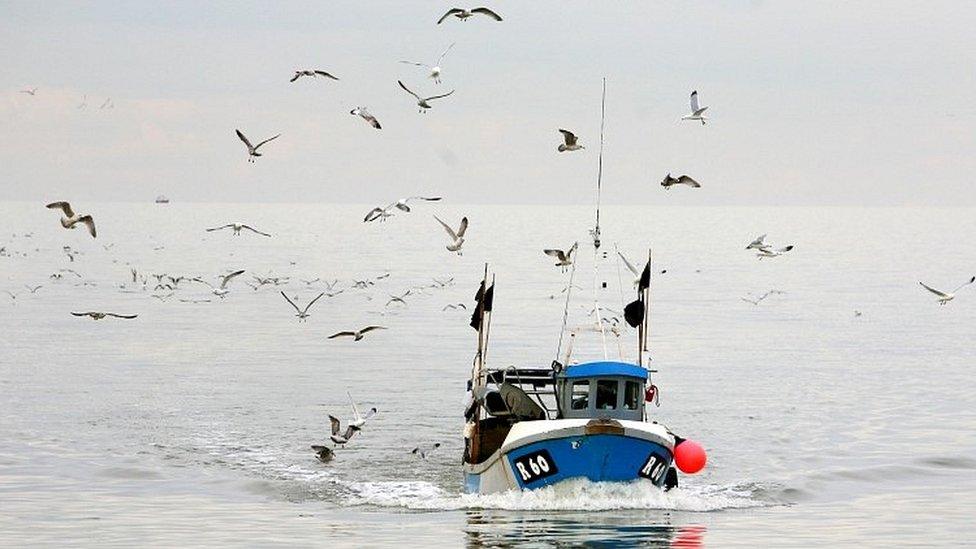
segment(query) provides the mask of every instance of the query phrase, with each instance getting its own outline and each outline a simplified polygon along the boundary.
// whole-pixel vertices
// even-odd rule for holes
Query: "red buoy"
[[[706,464],[707,458],[705,450],[696,442],[689,440],[683,440],[674,448],[674,461],[679,470],[687,474],[694,474],[702,470]]]

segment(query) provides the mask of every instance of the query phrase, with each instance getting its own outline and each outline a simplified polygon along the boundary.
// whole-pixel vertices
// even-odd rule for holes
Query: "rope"
[[[554,362],[558,362],[564,335],[566,329],[568,317],[568,310],[573,286],[576,267],[576,260],[572,264],[570,279],[569,284],[567,287],[562,324],[556,350]]]

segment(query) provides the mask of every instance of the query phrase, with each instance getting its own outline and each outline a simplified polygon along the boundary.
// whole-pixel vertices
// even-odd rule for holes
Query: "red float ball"
[[[689,440],[684,440],[675,447],[674,454],[674,461],[679,470],[687,474],[693,474],[702,470],[706,464],[707,458],[705,450],[696,442]]]

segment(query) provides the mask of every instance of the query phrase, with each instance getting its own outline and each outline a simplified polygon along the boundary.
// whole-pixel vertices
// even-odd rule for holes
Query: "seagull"
[[[404,298],[411,294],[411,290],[407,290],[406,292],[399,296],[390,295],[390,298],[386,304],[387,307],[392,303],[397,302],[406,305]]]
[[[263,232],[243,223],[237,222],[233,222],[225,225],[206,229],[207,232],[211,232],[228,228],[232,228],[234,236],[239,236],[242,229],[247,229],[253,232],[266,237],[271,237],[272,235]]]
[[[324,463],[328,463],[333,459],[334,455],[333,450],[325,446],[315,445],[311,445],[311,449],[315,451],[319,460]]]
[[[27,95],[35,96],[37,89],[36,87],[33,88],[21,90],[20,89],[19,93],[29,94]]]
[[[753,249],[760,249],[770,247],[765,241],[767,234],[763,234],[755,239],[745,248],[746,250]]]
[[[413,196],[399,199],[383,208],[377,207],[373,208],[364,218],[364,222],[371,222],[377,219],[384,221],[388,217],[392,217],[394,208],[410,213],[411,209],[408,203],[413,200],[434,201],[439,201],[443,198],[438,196],[431,197],[417,196]]]
[[[266,143],[280,137],[281,133],[276,135],[263,141],[259,142],[256,146],[251,144],[247,137],[237,128],[235,131],[240,140],[245,144],[248,150],[248,162],[253,163],[255,158],[263,155],[257,151],[259,148]]]
[[[628,270],[633,274],[634,278],[633,284],[636,286],[639,284],[640,278],[642,273],[633,264],[629,262],[627,258],[618,250],[617,253],[621,259]]]
[[[476,14],[482,14],[500,22],[502,19],[498,14],[485,7],[479,7],[470,10],[458,8],[453,8],[447,11],[437,22],[438,25],[442,23],[447,18],[452,15],[463,21],[464,21]]]
[[[690,98],[691,114],[682,117],[681,120],[695,120],[700,121],[702,125],[705,125],[707,119],[701,114],[709,107],[699,107],[698,95],[698,91],[692,91]]]
[[[445,311],[449,309],[454,310],[461,309],[466,310],[466,305],[463,303],[458,303],[456,304],[449,304],[442,308],[442,311]]]
[[[455,43],[452,43],[439,57],[434,66],[431,66],[424,63],[408,61],[401,61],[401,63],[415,65],[415,66],[426,67],[429,71],[429,78],[432,78],[437,84],[441,84],[440,75],[442,71],[440,64],[448,52],[454,47]]]
[[[294,307],[297,313],[296,315],[300,322],[306,321],[309,316],[308,311],[315,302],[319,299],[325,295],[325,292],[321,293],[313,299],[305,306],[304,310],[299,308],[282,290],[280,293],[285,299],[290,304]]]
[[[563,135],[564,143],[559,145],[557,149],[560,152],[573,151],[585,148],[584,146],[578,144],[578,137],[570,131],[563,129],[557,130]]]
[[[920,285],[931,292],[937,295],[940,305],[944,305],[954,299],[956,291],[970,284],[976,283],[976,275],[969,280],[956,288],[951,292],[946,293],[935,289],[919,281]]]
[[[331,415],[329,415],[331,426],[331,434],[330,439],[337,445],[344,445],[348,443],[354,434],[360,430],[359,428],[353,425],[347,425],[346,431],[341,436],[339,433],[341,425],[339,419]]]
[[[546,255],[557,258],[557,263],[554,265],[561,267],[562,272],[566,271],[567,267],[573,264],[572,257],[573,253],[577,250],[578,243],[574,243],[574,245],[565,252],[559,249],[548,249],[542,250]]]
[[[443,288],[449,285],[453,285],[454,277],[451,277],[445,281],[438,280],[437,278],[432,278],[434,284],[431,285],[431,287],[436,287]]]
[[[426,460],[428,456],[435,450],[440,447],[441,443],[433,443],[435,444],[415,447],[411,452],[411,453],[420,457],[421,458]]]
[[[112,98],[105,98],[107,99],[103,102],[99,108],[101,110],[106,109],[110,109],[114,108],[114,104],[111,99]]]
[[[688,175],[682,175],[676,178],[672,177],[669,172],[661,183],[661,184],[666,190],[670,190],[671,186],[683,184],[693,188],[701,188],[700,184]]]
[[[8,290],[5,290],[5,291],[10,297],[13,301],[16,301],[17,295],[15,293]]]
[[[381,129],[381,126],[379,122],[373,115],[369,113],[365,107],[356,107],[350,111],[350,114],[355,115],[360,117],[370,124],[373,128],[377,129]]]
[[[43,285],[37,285],[36,287],[32,287],[28,285],[25,285],[25,288],[30,291],[31,294],[35,294],[37,291],[43,287]]]
[[[758,306],[758,304],[774,292],[768,291],[754,299],[751,299],[744,297],[739,298],[744,301],[752,304]]]
[[[854,310],[854,314],[855,318],[860,317],[862,316],[862,312],[858,310]]]
[[[776,257],[784,254],[790,251],[794,248],[793,244],[782,248],[775,249],[769,246],[766,246],[759,249],[757,256],[760,260],[764,258],[771,257]]]
[[[427,101],[446,97],[454,93],[455,90],[451,90],[450,92],[443,94],[426,97],[421,97],[406,87],[401,80],[397,80],[400,87],[417,99],[417,104],[420,109],[421,114],[432,107]]]
[[[354,341],[362,340],[365,334],[371,331],[379,329],[387,329],[382,326],[368,326],[356,331],[345,331],[339,332],[328,337],[327,339],[333,339],[341,337],[354,337]]]
[[[321,75],[330,79],[338,81],[340,79],[327,72],[320,70],[296,70],[293,77],[290,80],[290,82],[294,82],[302,77],[309,77],[316,78]]]
[[[90,312],[71,312],[72,316],[82,317],[87,316],[95,320],[100,320],[109,317],[113,317],[123,319],[135,319],[139,315],[133,314],[129,315],[112,313],[113,312],[96,312],[92,311]]]
[[[367,420],[377,413],[377,408],[373,407],[364,415],[361,415],[349,392],[347,390],[347,395],[349,398],[355,418],[347,423],[358,430],[361,430],[365,425]]]
[[[205,280],[198,278],[191,279],[194,281],[208,285],[211,289],[213,294],[223,299],[230,291],[227,287],[228,283],[234,278],[244,273],[246,270],[238,270],[225,275],[217,275],[221,280],[219,287],[215,287]]]
[[[462,255],[461,248],[464,242],[464,235],[468,225],[468,219],[466,216],[462,218],[458,231],[456,232],[447,224],[435,215],[434,218],[441,224],[452,240],[452,243],[446,247],[450,251],[455,252],[459,255]]]
[[[64,215],[61,219],[62,226],[67,229],[74,229],[77,223],[83,223],[87,228],[92,237],[96,238],[96,230],[93,218],[89,215],[81,215],[75,213],[68,202],[61,201],[52,203],[45,205],[49,209],[61,209]]]
[[[321,280],[319,279],[321,278],[316,278],[312,280],[310,280],[300,279],[300,281],[304,283],[308,286],[309,286]]]

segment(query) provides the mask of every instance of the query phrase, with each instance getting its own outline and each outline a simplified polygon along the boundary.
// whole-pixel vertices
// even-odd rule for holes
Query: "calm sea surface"
[[[976,273],[976,212],[970,209],[604,208],[604,249],[610,253],[597,272],[600,305],[619,310],[630,277],[613,254],[615,243],[635,264],[652,246],[657,270],[653,283],[651,346],[662,403],[650,415],[709,450],[709,466],[667,495],[642,485],[602,486],[582,482],[527,494],[462,495],[460,465],[463,392],[476,340],[465,311],[441,310],[449,303],[469,304],[487,261],[498,276],[490,356],[491,365],[545,366],[554,358],[568,279],[541,250],[581,243],[570,325],[587,325],[594,298],[594,256],[587,232],[592,216],[588,208],[424,205],[384,223],[362,224],[368,206],[216,204],[76,204],[97,219],[99,238],[59,228],[56,214],[35,203],[0,203],[0,292],[0,320],[0,545],[38,545],[485,546],[909,546],[974,544],[976,503],[976,287],[965,288],[944,308],[917,281],[950,290]],[[328,414],[350,417],[347,393],[381,411],[331,464],[318,463],[308,445],[327,440]],[[222,301],[201,284],[184,283],[164,302],[131,280],[130,270],[206,277],[246,268]],[[431,213],[455,223],[465,214],[472,220],[462,257],[443,249],[448,240]],[[307,323],[299,323],[278,290],[306,303],[335,278],[344,293],[317,302]],[[797,245],[784,257],[760,261],[743,247],[762,232],[776,245]],[[586,331],[574,345],[577,360],[604,356],[599,336]],[[204,229],[238,219],[273,234],[273,238]],[[372,324],[387,326],[358,342],[325,339],[331,333]],[[74,318],[69,311],[139,313],[137,320]],[[455,277],[446,288],[414,289],[405,306],[386,303],[390,295]],[[252,275],[291,277],[289,284],[251,289]],[[634,347],[635,335],[608,342],[611,359]],[[413,446],[443,443],[426,462],[410,454]],[[780,289],[756,307],[739,297]],[[351,288],[353,278],[375,280],[367,290]],[[72,262],[62,247],[78,252]]]

